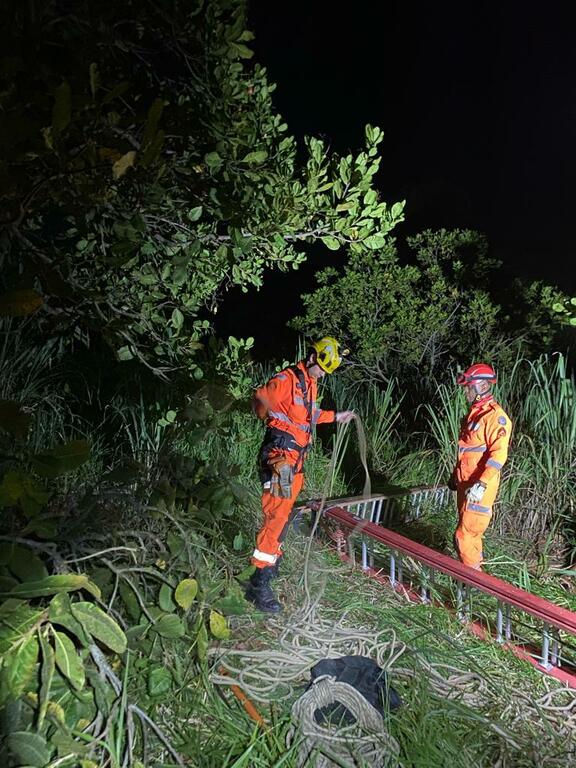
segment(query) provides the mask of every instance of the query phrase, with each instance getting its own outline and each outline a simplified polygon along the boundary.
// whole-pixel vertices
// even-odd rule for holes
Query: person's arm
[[[253,399],[254,409],[259,418],[265,419],[276,412],[285,412],[292,396],[292,387],[289,375],[283,371],[273,377],[263,386],[256,389]]]
[[[511,423],[509,419],[501,414],[494,414],[486,426],[485,433],[485,439],[487,448],[485,465],[481,475],[478,480],[485,485],[499,474],[503,467],[507,459],[511,429]]]

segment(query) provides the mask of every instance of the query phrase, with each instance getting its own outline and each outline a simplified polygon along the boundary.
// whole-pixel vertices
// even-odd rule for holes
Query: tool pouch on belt
[[[281,456],[269,461],[272,468],[272,475],[270,483],[270,491],[271,495],[286,498],[291,498],[292,492],[292,485],[294,474],[294,467],[290,464]]]
[[[273,428],[268,428],[266,431],[263,444],[260,452],[259,463],[259,471],[262,484],[272,482],[274,473],[273,466],[274,460],[285,459],[285,456],[277,455],[271,459],[271,454],[276,451],[295,451],[299,453],[299,458],[296,467],[292,467],[293,473],[301,471],[308,449],[308,445],[304,448],[298,445],[294,438],[289,433]]]

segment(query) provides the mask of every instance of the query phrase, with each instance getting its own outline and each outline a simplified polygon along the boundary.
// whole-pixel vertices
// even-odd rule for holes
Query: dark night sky
[[[337,152],[360,147],[366,122],[379,125],[385,132],[379,185],[385,200],[407,199],[406,222],[394,231],[398,237],[429,227],[471,226],[486,233],[496,254],[518,275],[551,281],[568,291],[576,291],[576,279],[571,275],[574,256],[572,225],[576,193],[576,47],[568,14],[553,3],[488,2],[472,3],[387,1],[347,3],[342,11],[334,10],[336,3],[316,0],[283,2],[252,1],[250,15],[257,61],[267,67],[270,80],[277,83],[274,102],[297,138],[309,134],[325,136]],[[274,277],[263,290],[297,297],[319,263],[315,258],[301,274]],[[265,296],[255,302],[268,315]],[[286,311],[285,320],[295,314],[295,304]]]

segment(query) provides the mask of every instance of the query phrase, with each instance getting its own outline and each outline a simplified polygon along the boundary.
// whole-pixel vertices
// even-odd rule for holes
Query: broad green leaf
[[[19,645],[18,648],[6,657],[6,682],[7,690],[2,693],[8,693],[14,698],[18,698],[23,692],[32,676],[36,664],[38,660],[39,650],[39,644],[36,636],[33,635],[24,642]]]
[[[175,308],[172,313],[171,318],[172,325],[178,330],[181,328],[184,322],[184,316],[181,311],[177,308]]]
[[[0,295],[0,316],[17,317],[21,317],[29,315],[36,311],[43,303],[42,297],[35,291],[31,289],[18,289]]]
[[[196,206],[189,211],[187,215],[188,215],[188,219],[193,222],[197,221],[201,217],[203,209],[203,206]]]
[[[39,582],[48,577],[48,572],[45,566],[39,557],[26,547],[16,545],[9,566],[10,571],[22,582],[28,583],[33,582]]]
[[[117,623],[97,606],[89,602],[80,602],[76,603],[72,603],[72,615],[81,623],[83,628],[93,637],[101,642],[113,651],[119,654],[123,653],[126,649],[127,641],[124,633]]]
[[[131,586],[125,579],[121,579],[119,587],[119,592],[130,617],[134,621],[138,621],[139,618],[142,612],[141,608],[135,593]]]
[[[0,400],[0,428],[20,440],[24,440],[29,428],[31,419],[30,415],[24,412],[20,404],[14,401],[8,400]]]
[[[174,614],[166,614],[159,619],[150,629],[161,636],[168,639],[176,639],[182,637],[185,633],[185,628],[180,618]]]
[[[173,588],[167,584],[163,584],[160,589],[159,594],[159,599],[158,603],[161,609],[166,612],[172,612],[176,610],[176,606],[172,598]]]
[[[218,153],[214,151],[206,154],[204,158],[205,164],[211,169],[209,170],[215,171],[219,169],[223,162],[221,157]]]
[[[48,451],[33,456],[31,460],[32,465],[36,473],[43,477],[56,477],[75,470],[89,460],[91,453],[89,442],[85,440],[74,440],[67,443],[59,445]]]
[[[321,240],[329,249],[334,251],[340,249],[340,243],[338,239],[332,236],[322,236]]]
[[[56,89],[54,95],[55,99],[52,114],[52,134],[54,137],[64,131],[71,121],[71,91],[68,83],[64,80]]]
[[[40,734],[29,731],[17,731],[7,736],[6,741],[9,750],[16,759],[19,766],[32,766],[35,768],[42,768],[50,761],[50,750],[46,741]]]
[[[259,150],[257,151],[253,151],[247,154],[242,160],[243,163],[254,164],[261,164],[267,159],[268,155],[267,151],[263,150]]]
[[[196,579],[184,579],[177,585],[174,597],[179,606],[185,610],[189,609],[197,594],[198,590],[198,584]]]
[[[225,617],[216,611],[211,610],[209,620],[210,630],[213,636],[217,639],[226,639],[230,637],[230,631]]]
[[[128,170],[134,166],[137,154],[135,150],[130,150],[114,163],[112,167],[112,171],[114,180],[117,180],[123,176]]]
[[[148,692],[151,697],[159,696],[167,694],[171,690],[173,682],[172,676],[169,670],[165,667],[154,667],[149,670],[148,677]]]
[[[366,247],[372,250],[376,250],[385,246],[386,241],[384,236],[380,234],[374,234],[366,237],[363,242]]]
[[[120,361],[127,361],[133,359],[134,355],[133,354],[128,346],[122,346],[116,351],[117,356]]]
[[[91,583],[86,575],[82,574],[68,574],[64,575],[51,575],[39,581],[22,583],[18,585],[7,594],[0,593],[0,597],[25,598],[42,597],[57,594],[61,592],[66,592],[75,591],[81,589],[86,589],[93,594],[100,594],[97,586]]]
[[[0,654],[7,652],[11,647],[15,643],[41,619],[43,611],[32,609],[28,604],[23,601],[14,599],[9,599],[2,603],[0,607]]]
[[[243,44],[239,43],[231,42],[230,45],[230,49],[232,53],[241,58],[248,59],[253,57],[253,51]]]
[[[63,627],[76,636],[80,642],[84,647],[88,647],[91,641],[89,634],[85,631],[80,622],[72,615],[70,596],[66,593],[60,593],[53,598],[50,603],[48,617],[52,623]]]
[[[84,687],[85,679],[84,666],[72,641],[65,633],[54,631],[55,645],[55,658],[56,664],[61,673],[67,678],[75,689],[80,690]]]

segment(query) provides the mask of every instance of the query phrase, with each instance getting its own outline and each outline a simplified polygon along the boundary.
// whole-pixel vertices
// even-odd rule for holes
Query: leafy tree
[[[337,158],[320,139],[307,139],[302,163],[297,160],[298,146],[272,104],[273,87],[261,66],[248,63],[252,56],[243,0],[135,2],[5,2],[0,23],[14,32],[3,48],[0,69],[0,189],[5,200],[1,216],[0,262],[6,275],[6,293],[0,300],[0,313],[22,316],[33,311],[42,334],[91,344],[96,336],[104,338],[120,360],[136,359],[161,375],[180,368],[199,378],[203,374],[196,355],[210,329],[210,319],[229,287],[260,288],[267,269],[295,269],[306,257],[305,244],[319,241],[332,251],[347,246],[356,256],[382,247],[387,233],[403,218],[403,202],[390,207],[379,199],[372,180],[379,166],[378,147],[383,135],[379,128],[366,127],[366,150]]]
[[[543,300],[554,292],[536,283],[526,288],[517,283],[512,298],[508,294],[509,310],[499,303],[492,285],[495,272],[500,264],[488,256],[488,244],[483,236],[471,230],[437,231],[429,230],[407,240],[415,256],[414,263],[402,264],[393,240],[374,253],[354,253],[340,271],[331,267],[317,274],[318,288],[303,297],[305,313],[293,321],[294,327],[306,333],[318,334],[329,330],[338,335],[352,347],[351,365],[359,377],[368,380],[386,381],[392,375],[412,376],[416,369],[421,380],[456,360],[465,362],[482,355],[494,361],[504,362],[514,357],[522,343],[542,343],[551,327],[543,321],[550,316]],[[528,317],[522,307],[529,302],[532,306]],[[514,306],[522,315],[520,322],[514,315]]]

